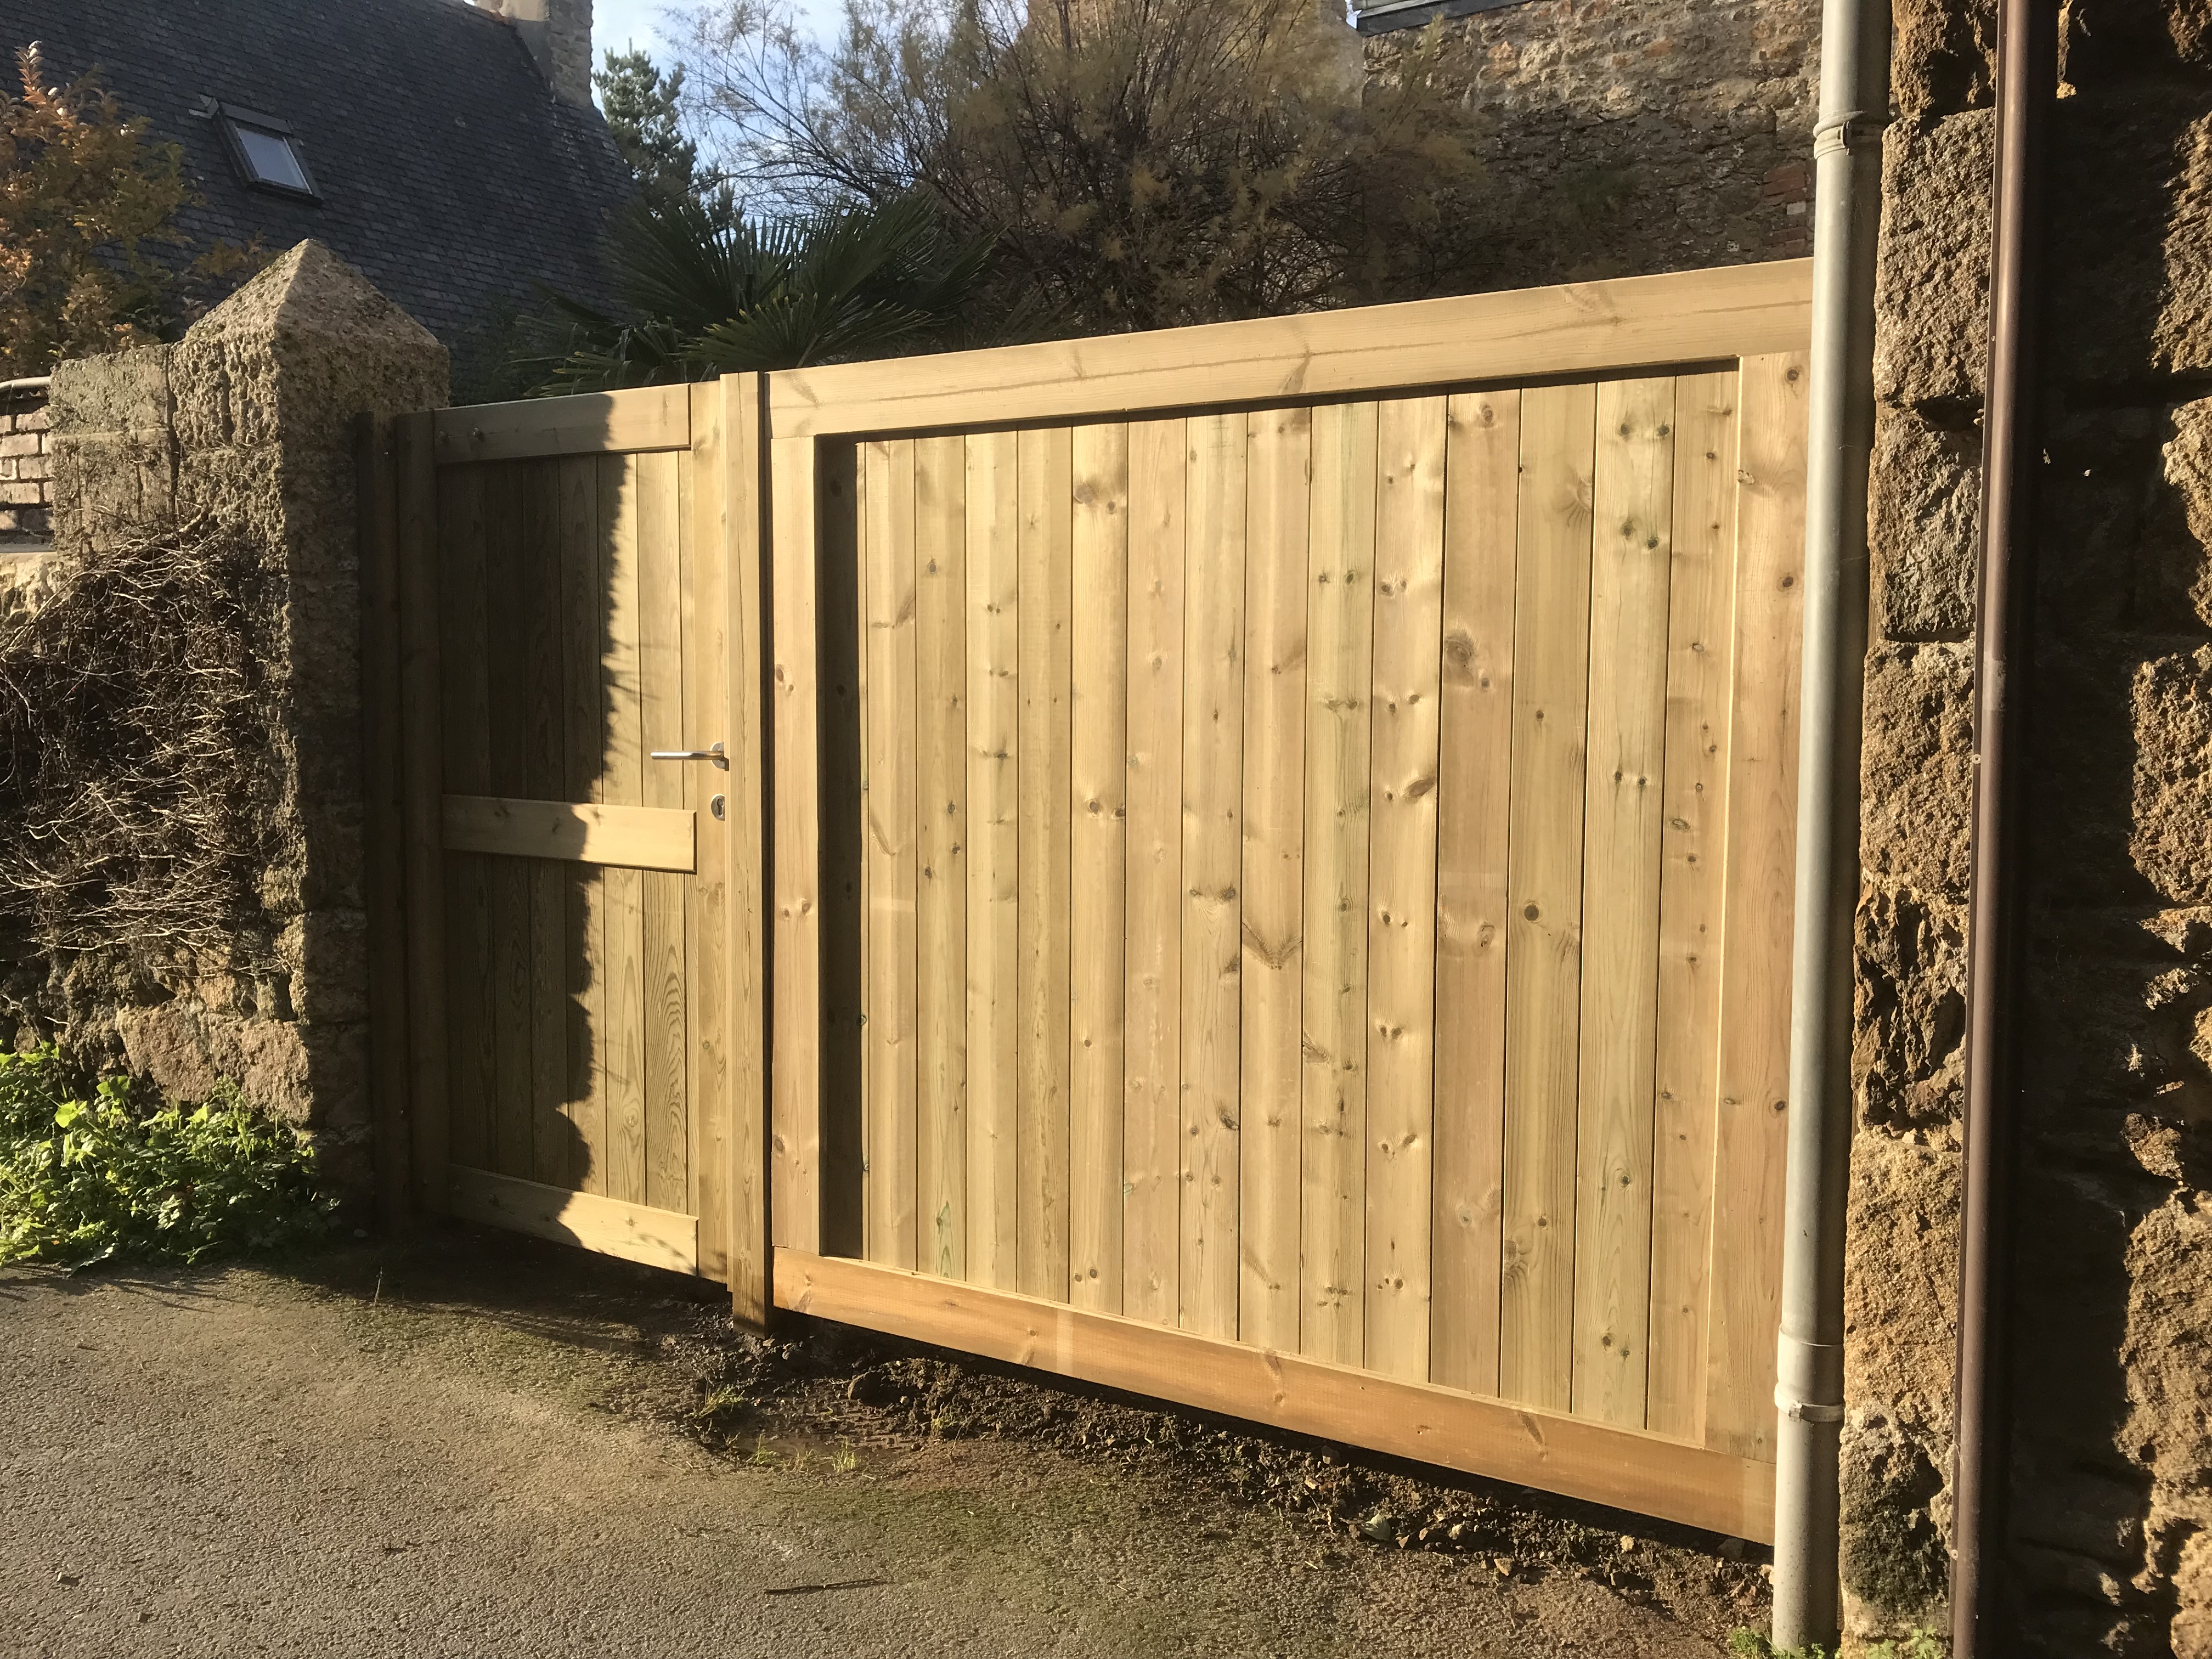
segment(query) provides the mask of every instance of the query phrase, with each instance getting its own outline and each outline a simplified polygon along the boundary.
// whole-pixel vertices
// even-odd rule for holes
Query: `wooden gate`
[[[729,1281],[741,1317],[793,1309],[1752,1538],[1770,1536],[1786,1087],[1809,267],[1800,261],[407,416],[394,429],[412,1139],[417,1201]],[[721,743],[730,764],[650,757]]]
[[[721,381],[403,416],[392,433],[404,753],[410,1054],[416,1195],[424,1206],[739,1285],[763,1279],[762,1245],[730,1236],[746,1146],[757,1151],[761,1073],[752,962],[758,902],[757,611],[746,592],[758,509],[751,431],[757,380]]]
[[[1786,1078],[1807,333],[1806,268],[1770,265],[769,377],[775,574],[775,1297],[779,1304],[1758,1537],[1769,1526]]]

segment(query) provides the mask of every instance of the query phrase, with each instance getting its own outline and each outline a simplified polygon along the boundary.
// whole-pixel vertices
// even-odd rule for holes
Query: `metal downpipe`
[[[1784,1239],[1777,1388],[1778,1429],[1773,1639],[1777,1647],[1832,1646],[1838,1634],[1839,1438],[1843,1417],[1844,1247],[1852,1103],[1853,940],[1859,884],[1860,747],[1869,598],[1866,501],[1874,428],[1874,295],[1881,185],[1881,137],[1889,116],[1890,0],[1827,0],[1824,8],[1819,121],[1815,130],[1815,235],[1808,420],[1808,503]]]
[[[2019,1051],[2024,930],[2027,685],[2032,660],[2037,496],[2040,466],[2040,275],[2049,119],[2057,92],[2058,0],[2000,0],[1990,322],[1983,454],[1982,541],[1978,585],[1974,799],[1968,930],[1963,1190],[1953,1480],[1952,1650],[1954,1659],[1976,1659],[2005,1651],[2002,1568],[2008,1504],[2012,1193],[2019,1136]]]

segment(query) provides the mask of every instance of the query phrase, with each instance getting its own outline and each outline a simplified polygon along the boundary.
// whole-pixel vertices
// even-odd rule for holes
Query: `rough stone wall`
[[[2199,0],[2071,0],[2050,198],[2048,375],[2034,681],[2026,1074],[2027,1103],[2014,1269],[2017,1415],[2010,1547],[2013,1653],[2212,1656],[2212,11]],[[1849,1275],[1844,1569],[1851,1634],[1860,1640],[1944,1622],[1955,1304],[1975,558],[1988,261],[1993,7],[1971,0],[1898,0],[1894,126],[1887,136],[1876,370],[1880,410],[1871,521],[1875,592],[1868,678],[1857,1065]]]
[[[1465,289],[1516,287],[1796,257],[1810,252],[1811,133],[1817,102],[1820,0],[1529,0],[1443,22],[1442,74],[1492,120],[1483,156],[1488,253],[1465,276]],[[1401,29],[1368,37],[1370,74],[1391,75],[1417,34]]]
[[[57,1031],[80,1051],[127,1066],[177,1098],[203,1098],[222,1077],[237,1082],[250,1099],[315,1133],[328,1173],[344,1185],[365,1188],[369,1179],[365,923],[362,892],[357,514],[353,445],[356,417],[443,405],[449,372],[445,348],[328,251],[310,241],[293,249],[169,346],[62,363],[52,379],[57,576],[118,535],[204,514],[269,548],[283,570],[283,855],[264,873],[259,897],[275,937],[277,972],[248,979],[165,957],[116,963],[41,961],[13,964],[5,992],[19,1041]]]
[[[21,550],[42,550],[49,540],[52,498],[48,449],[47,394],[42,387],[0,388],[0,556]]]

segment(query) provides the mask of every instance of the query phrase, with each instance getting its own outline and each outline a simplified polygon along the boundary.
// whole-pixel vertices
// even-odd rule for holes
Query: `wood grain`
[[[1237,1334],[1245,1342],[1295,1352],[1299,1341],[1299,1233],[1303,1055],[1304,749],[1311,413],[1303,408],[1255,412],[1248,417],[1242,901],[1240,1176],[1240,1284]]]
[[[1498,1392],[1509,830],[1521,394],[1510,390],[1455,395],[1448,402],[1444,575],[1439,728],[1436,1095],[1431,1380],[1481,1395]]]
[[[508,857],[569,861],[621,867],[690,872],[697,864],[696,816],[691,811],[452,793],[442,798],[442,843],[449,852],[473,852]]]
[[[1582,865],[1595,392],[1585,384],[1523,391],[1518,529],[1507,960],[1506,1122],[1504,1140],[1499,1393],[1507,1399],[1559,1410],[1568,1407],[1571,1381],[1582,908]]]
[[[1072,563],[1070,907],[1070,1299],[1078,1306],[1118,1314],[1121,1308],[1125,956],[1124,923],[1127,757],[1129,464],[1127,428],[1117,423],[1077,426],[1072,435]]]
[[[729,884],[725,921],[730,1054],[727,1270],[733,1319],[756,1329],[764,1328],[772,1307],[769,1170],[772,1153],[766,1075],[769,1060],[767,955],[769,920],[764,796],[773,782],[763,763],[769,693],[765,652],[763,491],[767,483],[758,376],[725,376],[718,386],[724,447],[725,545],[728,559],[729,748],[733,775],[725,830]]]
[[[1187,461],[1183,651],[1181,967],[1181,1251],[1178,1320],[1182,1328],[1222,1338],[1237,1334],[1239,1292],[1242,777],[1243,759],[1246,422],[1242,414],[1194,416],[1186,422]]]
[[[1069,702],[1073,675],[1073,434],[1066,427],[1024,430],[1017,439],[1018,685],[1017,1124],[1018,1288],[1025,1294],[1060,1301],[1068,1295],[1070,1265],[1070,855],[1072,763]]]
[[[769,441],[770,503],[772,722],[775,763],[770,890],[773,915],[770,1123],[773,1176],[770,1212],[775,1243],[812,1249],[822,1243],[822,1042],[819,700],[815,446],[805,441]]]
[[[1669,605],[1653,1175],[1653,1228],[1646,1426],[1690,1439],[1703,1439],[1708,1257],[1713,1228],[1711,1175],[1717,1100],[1717,1042],[1735,583],[1738,370],[1680,377],[1676,384],[1673,555]]]
[[[965,470],[965,441],[956,436],[915,440],[915,535],[917,572],[917,1261],[924,1270],[950,1278],[965,1277],[967,1259],[967,913],[968,823]]]
[[[1600,384],[1597,404],[1584,813],[1583,941],[1577,1192],[1573,1408],[1577,1414],[1638,1428],[1644,1424],[1651,1228],[1651,1174],[1668,626],[1670,581],[1674,392],[1672,380],[1616,380]]]
[[[869,1259],[900,1267],[916,1266],[916,858],[917,606],[915,521],[915,444],[911,439],[871,442],[861,452],[865,478],[863,533],[868,692],[866,702],[867,1018],[865,1036],[867,1168],[865,1253]]]
[[[1010,1290],[1018,1287],[1018,453],[1015,434],[970,434],[966,446],[967,490],[968,791],[969,828],[968,902],[968,1275],[973,1283]]]
[[[726,982],[728,842],[717,820],[728,813],[733,773],[696,763],[683,767],[686,807],[708,830],[696,839],[696,871],[685,884],[684,939],[690,1198],[685,1208],[699,1218],[697,1272],[726,1281],[729,1228],[729,995]],[[682,456],[683,720],[686,733],[699,744],[722,741],[726,753],[736,734],[728,728],[729,532],[720,387],[708,382],[691,388],[691,448]]]
[[[450,469],[437,478],[438,590],[442,757],[444,789],[487,791],[491,778],[484,549],[483,468]],[[453,1161],[483,1166],[495,1160],[491,1115],[497,1095],[497,1060],[493,1024],[490,866],[485,859],[447,857],[441,865],[447,905],[445,927],[449,1049],[449,1153]],[[434,1189],[442,1203],[448,1185],[443,1169],[434,1171]]]
[[[1613,1506],[1640,1510],[1729,1535],[1766,1541],[1772,1537],[1772,1471],[1766,1466],[1676,1441],[1175,1330],[971,1287],[932,1283],[871,1264],[778,1253],[778,1304],[817,1317],[836,1320],[1255,1422]]]
[[[684,945],[684,883],[670,872],[642,875],[646,1203],[675,1212],[688,1206],[690,1132],[685,1073],[687,1048]],[[676,453],[653,453],[637,457],[639,501],[639,700],[643,746],[647,752],[695,748],[684,732],[679,463]],[[642,804],[659,810],[683,811],[688,763],[645,760]]]
[[[690,399],[685,386],[645,387],[441,410],[432,416],[436,460],[441,465],[579,454],[592,455],[687,448],[690,442]]]
[[[775,436],[1068,418],[1392,389],[1691,362],[1802,348],[1809,339],[1810,260],[1771,262],[1073,340],[788,371],[771,376],[770,416]]]
[[[1431,1235],[1439,712],[1445,507],[1446,399],[1432,398],[1388,399],[1378,409],[1374,651],[1370,732],[1368,1069],[1370,1085],[1366,1202],[1364,1364],[1370,1369],[1416,1382],[1429,1376]]]
[[[520,797],[528,794],[529,701],[527,690],[526,514],[533,481],[527,465],[509,463],[485,469],[483,536],[488,627],[484,647],[489,750],[489,794]],[[533,1045],[538,1031],[533,1009],[532,900],[530,867],[518,860],[490,860],[490,1008],[496,1083],[489,1120],[489,1164],[499,1172],[526,1179],[535,1174],[536,1085]]]
[[[606,602],[601,568],[600,464],[593,458],[571,458],[558,464],[562,647],[562,690],[565,757],[562,823],[570,813],[645,811],[599,806],[601,762],[606,736],[600,682],[600,618]],[[606,1018],[604,882],[593,870],[562,870],[566,1004],[565,1111],[574,1130],[569,1184],[592,1194],[605,1190],[604,1151],[607,1136],[607,1094],[600,1051]],[[577,852],[605,846],[592,829],[572,830],[545,825],[545,840],[565,846],[572,836]],[[449,797],[442,828],[450,845],[456,830]]]
[[[1183,422],[1133,422],[1128,429],[1129,524],[1125,1009],[1122,1304],[1131,1316],[1173,1325],[1180,1309],[1181,970],[1184,612],[1187,451]]]
[[[392,427],[401,731],[406,926],[407,1019],[410,1047],[410,1184],[414,1206],[429,1213],[441,1213],[446,1203],[452,1126],[453,1049],[450,1032],[446,863],[438,838],[438,804],[444,790],[440,623],[440,512],[428,413],[396,416]]]
[[[451,1170],[451,1212],[462,1219],[521,1232],[670,1271],[690,1273],[699,1268],[698,1223],[694,1217],[458,1166]]]
[[[1318,406],[1313,412],[1309,562],[1304,842],[1300,1351],[1310,1358],[1356,1366],[1363,1358],[1368,1088],[1367,1033],[1370,702],[1372,685],[1377,411],[1372,403]]]
[[[1718,1064],[1719,1069],[1705,1443],[1765,1462],[1774,1456],[1775,1412],[1770,1389],[1778,1310],[1787,1118],[1790,957],[1806,457],[1806,359],[1795,354],[1747,358],[1742,367],[1738,558]]]

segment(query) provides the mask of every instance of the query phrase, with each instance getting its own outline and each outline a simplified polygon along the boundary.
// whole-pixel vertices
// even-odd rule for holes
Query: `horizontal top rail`
[[[592,453],[617,453],[687,449],[690,444],[690,387],[678,384],[441,410],[433,414],[434,460],[440,465]]]
[[[770,435],[778,438],[1114,416],[1139,410],[1317,397],[1376,390],[1683,364],[1801,349],[1808,344],[1812,261],[1796,259],[1158,331],[779,372],[769,376]]]

